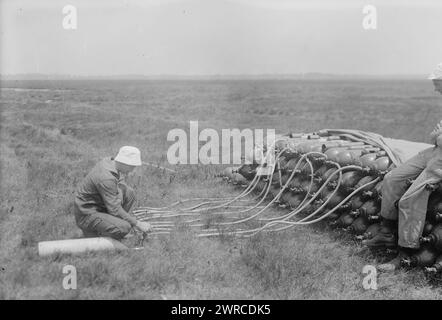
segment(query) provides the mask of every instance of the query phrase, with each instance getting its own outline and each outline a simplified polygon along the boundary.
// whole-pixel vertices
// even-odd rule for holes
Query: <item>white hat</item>
[[[429,79],[432,80],[442,79],[442,63],[440,63],[437,67],[435,71],[429,76]]]
[[[117,155],[114,160],[121,163],[128,165],[135,166],[141,166],[142,162],[141,161],[140,151],[138,148],[130,146],[124,146],[122,147],[121,147]]]

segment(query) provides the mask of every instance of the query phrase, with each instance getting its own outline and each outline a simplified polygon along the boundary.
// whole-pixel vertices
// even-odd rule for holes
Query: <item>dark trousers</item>
[[[128,234],[132,228],[130,223],[120,218],[107,213],[97,211],[86,215],[76,211],[75,217],[77,225],[83,232],[85,237],[95,237],[99,236],[110,237],[119,240]],[[131,209],[135,202],[135,194],[132,188],[125,185],[120,190],[119,196],[122,201],[122,207],[126,212],[130,212]]]

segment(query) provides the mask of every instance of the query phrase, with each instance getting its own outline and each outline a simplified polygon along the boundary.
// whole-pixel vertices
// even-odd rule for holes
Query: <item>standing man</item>
[[[442,76],[441,78],[435,79],[433,79],[433,83],[435,88],[435,91],[440,92],[438,93],[442,94]]]
[[[125,184],[123,176],[134,170],[136,166],[141,166],[141,158],[139,149],[129,146],[122,146],[115,158],[105,158],[95,165],[95,166],[84,179],[77,188],[75,199],[75,218],[77,226],[81,229],[86,237],[104,236],[113,238],[119,240],[129,233],[132,227],[136,227],[143,232],[147,232],[151,231],[150,223],[138,221],[135,218],[130,212],[135,200],[134,190]]]
[[[442,94],[442,63],[440,63],[437,67],[435,71],[430,75],[429,79],[432,80],[433,83],[436,91]]]

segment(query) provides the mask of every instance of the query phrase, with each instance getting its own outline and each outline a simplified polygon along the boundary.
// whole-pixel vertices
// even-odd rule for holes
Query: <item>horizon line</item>
[[[408,74],[395,73],[389,74],[347,74],[331,73],[309,72],[303,73],[272,73],[250,74],[153,74],[149,75],[141,74],[123,74],[101,75],[61,74],[51,73],[47,74],[43,73],[32,73],[0,74],[0,80],[54,80],[97,79],[101,80],[112,79],[124,79],[128,80],[153,79],[215,79],[219,78],[224,79],[257,79],[261,78],[268,79],[301,79],[324,78],[401,78],[405,79],[407,78],[428,80],[428,75],[412,73]]]

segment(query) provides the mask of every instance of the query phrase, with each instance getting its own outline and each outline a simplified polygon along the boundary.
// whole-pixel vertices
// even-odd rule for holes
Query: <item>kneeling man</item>
[[[136,227],[143,232],[147,232],[151,230],[150,224],[146,222],[137,221],[130,212],[135,200],[134,190],[125,184],[123,176],[134,170],[136,167],[141,165],[141,158],[139,149],[129,146],[125,146],[120,148],[119,152],[115,158],[105,158],[98,163],[93,168],[77,188],[75,200],[75,218],[77,226],[81,229],[86,237],[104,236],[113,238],[119,240],[129,233],[132,227]]]

